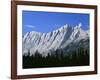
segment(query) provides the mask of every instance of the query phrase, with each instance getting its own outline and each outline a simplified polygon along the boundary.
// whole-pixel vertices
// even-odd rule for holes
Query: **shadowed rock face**
[[[61,49],[65,52],[69,52],[75,50],[80,47],[83,47],[88,48],[89,46],[89,31],[84,31],[86,30],[81,29],[81,25],[79,24],[78,26],[72,27],[71,27],[66,24],[67,25],[65,25],[62,27],[54,31],[46,33],[42,33],[33,31],[25,34],[23,38],[23,55],[27,55],[28,51],[30,51],[30,55],[35,55],[33,54],[37,51],[44,56],[48,55],[47,54],[57,50],[57,49]]]

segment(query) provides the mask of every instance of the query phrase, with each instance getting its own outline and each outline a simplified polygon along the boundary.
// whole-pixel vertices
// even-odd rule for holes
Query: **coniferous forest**
[[[77,49],[77,50],[70,53],[66,53],[59,49],[58,48],[55,52],[51,53],[48,53],[48,55],[44,57],[45,56],[42,56],[37,50],[34,55],[30,56],[30,51],[29,51],[27,56],[24,55],[23,58],[23,68],[27,69],[28,68],[38,68],[53,67],[57,67],[72,66],[82,66],[89,65],[89,49],[80,47],[80,48]],[[70,54],[68,55],[63,55],[65,54]]]

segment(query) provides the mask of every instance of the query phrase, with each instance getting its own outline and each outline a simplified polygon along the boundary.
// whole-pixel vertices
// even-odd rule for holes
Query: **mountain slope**
[[[33,54],[37,51],[44,56],[48,55],[47,54],[57,50],[57,49],[61,49],[64,52],[70,52],[79,48],[80,47],[84,47],[88,48],[89,46],[89,32],[82,29],[81,30],[81,25],[79,24],[78,26],[72,27],[71,27],[66,24],[67,25],[65,25],[58,29],[54,31],[46,33],[42,33],[33,31],[28,33],[24,35],[23,40],[23,55],[28,55],[28,53],[29,51],[31,56]]]

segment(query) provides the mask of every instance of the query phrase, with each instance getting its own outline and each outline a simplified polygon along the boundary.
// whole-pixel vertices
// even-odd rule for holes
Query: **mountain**
[[[43,55],[41,56],[46,56],[49,54],[47,53],[52,53],[57,50],[61,50],[67,54],[64,55],[69,55],[65,52],[70,52],[71,54],[71,52],[76,50],[81,47],[88,48],[89,48],[89,30],[84,30],[81,28],[81,24],[72,27],[66,24],[67,25],[65,25],[58,29],[51,32],[45,33],[36,32],[36,31],[29,32],[24,35],[22,45],[23,43],[23,55],[28,55],[28,52],[30,52],[30,56],[35,54],[36,50],[37,51],[41,54]]]

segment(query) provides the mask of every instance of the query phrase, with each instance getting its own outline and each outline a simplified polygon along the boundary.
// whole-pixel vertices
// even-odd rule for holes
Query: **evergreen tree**
[[[69,52],[66,53],[65,51],[64,53],[62,49],[58,49],[55,51],[47,54],[47,56],[43,57],[45,56],[41,56],[43,55],[39,53],[38,50],[36,51],[34,55],[30,55],[30,50],[28,50],[27,56],[23,56],[23,68],[35,68],[50,67],[59,67],[63,66],[61,67],[66,66],[76,66],[89,65],[89,49],[82,47],[81,47],[76,50],[69,53]],[[67,54],[69,55],[64,55]]]

